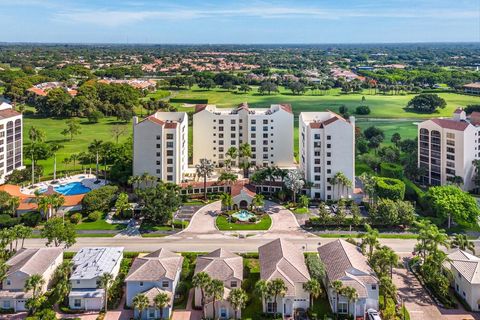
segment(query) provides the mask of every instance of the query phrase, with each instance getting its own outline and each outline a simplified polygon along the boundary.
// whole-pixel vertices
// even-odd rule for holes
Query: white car
[[[367,310],[368,320],[381,320],[381,318],[379,314],[376,310],[372,309],[369,309]]]

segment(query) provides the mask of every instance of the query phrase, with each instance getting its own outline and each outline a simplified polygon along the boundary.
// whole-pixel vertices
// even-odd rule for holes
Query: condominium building
[[[146,173],[167,182],[178,183],[182,181],[183,175],[188,167],[188,115],[184,112],[157,112],[139,122],[137,117],[134,117],[133,132],[134,141],[133,162],[133,175],[141,175]]]
[[[10,104],[4,102],[0,104],[0,183],[5,183],[5,177],[12,173],[16,169],[23,169],[23,148],[22,135],[23,119],[22,114],[14,110]]]
[[[217,166],[223,166],[227,157],[226,153],[232,146],[238,149],[241,144],[248,143],[251,147],[252,151],[251,164],[255,166],[268,166],[272,165],[285,168],[292,167],[294,162],[293,147],[293,125],[294,117],[290,105],[279,104],[273,105],[268,108],[249,108],[248,104],[244,103],[233,109],[218,108],[214,105],[197,105],[193,120],[193,164],[198,163],[200,159],[205,158],[209,159]],[[233,161],[232,165],[238,165],[238,161]]]
[[[458,108],[450,119],[432,119],[424,121],[418,125],[418,166],[424,169],[424,173],[421,179],[423,184],[428,185],[443,185],[450,181],[459,177],[463,179],[462,189],[466,190],[470,190],[475,187],[472,180],[475,174],[475,168],[472,161],[480,158],[480,114],[476,112],[472,113],[468,119],[465,112],[462,108]]]
[[[306,181],[313,183],[309,193],[312,198],[326,200],[334,200],[342,197],[347,198],[352,196],[355,179],[355,119],[351,116],[348,121],[335,113],[329,111],[325,112],[301,112],[299,118],[299,162],[301,171],[304,173]],[[352,182],[352,186],[346,186],[334,185],[330,182],[337,172],[341,172]]]

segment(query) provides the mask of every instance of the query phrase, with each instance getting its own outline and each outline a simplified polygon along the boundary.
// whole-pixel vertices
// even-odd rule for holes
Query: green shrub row
[[[405,183],[398,179],[383,177],[376,177],[376,183],[375,187],[376,195],[380,198],[385,198],[393,200],[403,200],[405,195]]]

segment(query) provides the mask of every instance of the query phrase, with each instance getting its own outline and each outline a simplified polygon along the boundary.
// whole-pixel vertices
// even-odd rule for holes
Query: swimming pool
[[[59,186],[54,186],[54,190],[59,193],[65,195],[76,195],[88,193],[91,189],[87,187],[86,187],[80,182],[70,182],[70,183],[58,185]],[[40,191],[42,193],[44,192],[48,189],[44,189]]]

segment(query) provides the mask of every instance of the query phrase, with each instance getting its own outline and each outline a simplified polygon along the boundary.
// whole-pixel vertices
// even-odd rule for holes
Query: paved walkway
[[[136,237],[140,238],[141,236],[139,229],[140,229],[141,222],[136,220],[137,219],[131,219],[126,228],[114,236],[116,238],[125,238]]]
[[[172,320],[201,320],[202,316],[202,312],[200,310],[196,310],[192,309],[194,293],[194,288],[190,289],[186,307],[186,310],[177,310],[173,311],[172,318]]]

